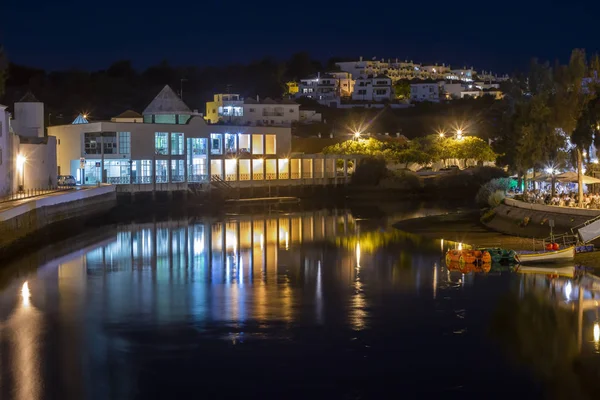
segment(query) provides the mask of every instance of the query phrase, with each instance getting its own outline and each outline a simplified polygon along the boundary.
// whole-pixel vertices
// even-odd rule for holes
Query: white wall
[[[44,137],[44,104],[40,102],[22,102],[24,103],[17,102],[15,105],[15,112],[14,119],[12,124],[14,132],[18,135],[32,137]]]
[[[13,136],[9,131],[9,116],[5,106],[0,105],[0,150],[1,154],[0,159],[0,196],[4,196],[13,190],[13,176],[15,168],[13,150]]]
[[[289,125],[300,120],[299,104],[286,104],[282,103],[276,104],[252,104],[244,104],[244,108],[242,120],[243,120],[242,124],[263,125]]]
[[[419,84],[410,84],[411,92],[411,101],[424,101],[439,102],[439,87],[437,83],[423,83]]]
[[[47,144],[30,144],[20,143],[19,153],[25,157],[26,161],[24,167],[24,177],[18,177],[17,186],[24,182],[24,189],[44,189],[56,185],[57,175],[56,137],[47,137]]]

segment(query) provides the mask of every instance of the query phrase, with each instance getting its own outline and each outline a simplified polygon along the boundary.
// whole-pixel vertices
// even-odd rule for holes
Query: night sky
[[[9,59],[16,63],[48,69],[78,68],[101,69],[120,59],[131,59],[136,67],[144,68],[166,58],[172,65],[219,65],[235,62],[246,62],[270,55],[282,60],[295,52],[305,50],[322,61],[334,56],[353,57],[401,58],[427,63],[451,63],[453,67],[473,66],[477,69],[506,73],[525,67],[531,57],[567,60],[572,47],[582,47],[592,54],[600,49],[598,26],[600,2],[575,0],[556,4],[538,0],[471,2],[442,1],[380,2],[358,1],[287,1],[199,0],[158,2],[133,0],[109,0],[98,2],[32,0],[27,2],[2,0],[0,4],[0,43],[4,44]]]

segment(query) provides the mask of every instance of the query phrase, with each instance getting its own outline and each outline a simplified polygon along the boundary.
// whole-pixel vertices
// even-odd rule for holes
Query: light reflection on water
[[[329,380],[333,371],[349,378],[348,395],[386,389],[369,383],[368,376],[387,375],[386,364],[395,363],[398,376],[407,376],[407,385],[416,385],[419,377],[433,374],[439,391],[460,386],[468,390],[495,382],[506,374],[483,340],[486,318],[481,317],[481,304],[490,304],[526,278],[516,275],[487,276],[485,271],[461,271],[446,268],[440,256],[445,245],[391,229],[386,221],[358,221],[347,211],[313,211],[298,213],[230,217],[226,219],[185,219],[124,225],[100,237],[96,243],[43,265],[37,272],[15,280],[0,292],[0,398],[36,399],[41,398],[152,398],[159,395],[158,384],[172,383],[171,390],[162,397],[183,396],[195,388],[197,377],[220,383],[232,371],[247,384],[256,379],[255,371],[263,371],[286,388],[293,376],[307,376],[313,368],[321,373],[301,381],[307,390]],[[458,383],[444,368],[461,362],[463,371],[473,364],[489,372],[476,378],[462,377]],[[277,398],[295,398],[295,393],[286,392]],[[531,280],[521,290],[532,290]],[[476,336],[479,344],[466,341]],[[579,290],[571,282],[573,295]],[[207,398],[221,397],[215,392]]]

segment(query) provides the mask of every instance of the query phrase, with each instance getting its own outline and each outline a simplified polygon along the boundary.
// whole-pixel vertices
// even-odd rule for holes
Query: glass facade
[[[277,154],[276,149],[276,135],[272,134],[268,134],[266,135],[265,136],[265,154],[269,155],[273,155]]]
[[[250,134],[240,134],[242,133],[238,134],[238,148],[240,152],[251,153]]]
[[[167,183],[168,181],[168,161],[166,160],[156,160],[156,182],[159,183]]]
[[[258,134],[253,134],[252,137],[252,154],[259,155],[265,154],[264,153],[264,143],[263,138],[264,140],[264,135]]]
[[[166,132],[156,132],[155,135],[155,154],[160,155],[168,155],[168,133]]]
[[[131,150],[131,133],[129,132],[118,132],[119,142],[119,154],[130,154]]]
[[[185,182],[184,160],[171,160],[171,181],[174,182]]]
[[[225,154],[229,153],[229,154],[238,152],[237,151],[237,147],[236,143],[237,135],[228,133],[226,133],[225,136]]]
[[[171,133],[171,154],[174,155],[183,155],[184,153],[184,134],[182,133]]]
[[[222,134],[211,133],[210,137],[211,139],[211,154],[214,155],[221,155],[223,154],[222,141]]]

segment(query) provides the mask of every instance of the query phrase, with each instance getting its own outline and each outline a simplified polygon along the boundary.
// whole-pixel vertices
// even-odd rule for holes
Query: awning
[[[576,183],[578,183],[578,174],[575,172],[570,171],[556,176],[557,180],[561,182]],[[596,184],[600,183],[600,179],[585,175],[583,175],[582,178],[584,184]]]

